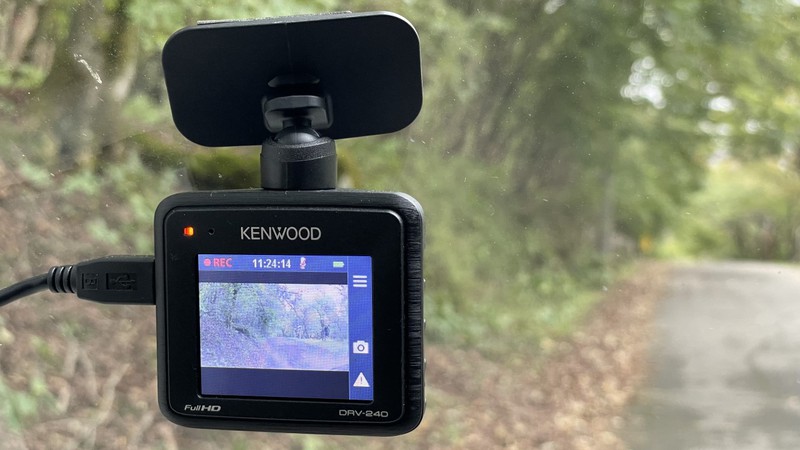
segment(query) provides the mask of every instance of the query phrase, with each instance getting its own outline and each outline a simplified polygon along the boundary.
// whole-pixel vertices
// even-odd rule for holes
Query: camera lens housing
[[[239,190],[183,193],[166,198],[157,209],[155,222],[159,384],[159,401],[164,416],[181,425],[206,428],[373,435],[397,435],[417,427],[424,411],[424,384],[422,292],[422,212],[417,202],[403,194],[344,191],[285,191]]]

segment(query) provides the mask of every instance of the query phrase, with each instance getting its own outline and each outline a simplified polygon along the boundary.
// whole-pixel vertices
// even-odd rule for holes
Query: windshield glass
[[[425,208],[426,415],[417,431],[392,439],[254,433],[189,429],[169,423],[158,411],[155,310],[146,306],[105,306],[45,292],[6,306],[0,312],[0,433],[5,448],[739,448],[800,448],[800,301],[800,203],[800,2],[792,0],[594,2],[555,0],[525,2],[308,0],[210,2],[134,0],[52,1],[2,0],[0,10],[0,285],[6,286],[61,265],[112,254],[153,254],[153,211],[164,197],[182,191],[260,187],[259,147],[205,148],[189,142],[173,125],[161,64],[161,49],[172,32],[205,19],[241,19],[337,11],[389,10],[405,16],[419,32],[424,86],[423,111],[411,126],[394,134],[337,141],[340,188],[408,192]]]

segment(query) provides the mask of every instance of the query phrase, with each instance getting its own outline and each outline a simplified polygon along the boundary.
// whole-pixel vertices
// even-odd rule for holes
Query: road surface
[[[680,267],[674,273],[665,297],[657,307],[649,364],[650,374],[629,412],[623,434],[631,449],[800,449],[800,267],[749,262],[696,263]]]

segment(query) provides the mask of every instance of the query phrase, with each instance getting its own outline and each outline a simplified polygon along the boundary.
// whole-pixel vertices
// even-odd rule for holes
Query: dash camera
[[[409,432],[421,422],[424,406],[423,309],[423,219],[420,205],[407,194],[337,190],[335,139],[394,132],[410,124],[418,114],[422,99],[418,36],[407,20],[390,13],[342,13],[260,20],[204,23],[177,31],[164,46],[163,66],[174,123],[189,140],[205,146],[261,145],[262,189],[194,192],[171,195],[160,204],[155,215],[156,296],[158,325],[159,402],[163,413],[173,422],[192,427],[313,433],[393,435]]]

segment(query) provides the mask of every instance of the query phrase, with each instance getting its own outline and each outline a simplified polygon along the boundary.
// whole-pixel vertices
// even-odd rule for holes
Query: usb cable
[[[51,267],[47,273],[33,277],[0,290],[0,307],[21,298],[46,289],[56,293],[72,293],[83,299],[108,304],[132,304],[155,305],[154,270],[154,256],[107,256],[70,265]]]

